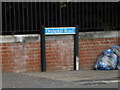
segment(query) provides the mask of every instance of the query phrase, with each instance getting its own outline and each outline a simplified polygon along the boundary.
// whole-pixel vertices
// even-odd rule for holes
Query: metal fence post
[[[45,40],[45,34],[44,27],[42,25],[41,34],[41,68],[42,72],[46,72],[46,53]]]
[[[74,70],[79,70],[79,52],[78,54],[79,48],[79,43],[78,34],[79,36],[78,30],[78,26],[76,26],[76,34],[74,36]]]

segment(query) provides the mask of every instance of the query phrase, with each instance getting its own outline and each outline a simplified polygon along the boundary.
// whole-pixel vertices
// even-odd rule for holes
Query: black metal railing
[[[77,25],[80,27],[79,31],[84,32],[91,31],[116,30],[120,30],[120,2],[2,2],[2,33],[5,34],[22,34],[27,33],[25,34],[35,33],[39,33],[41,29],[42,26],[50,26],[48,27],[55,26],[73,26]]]

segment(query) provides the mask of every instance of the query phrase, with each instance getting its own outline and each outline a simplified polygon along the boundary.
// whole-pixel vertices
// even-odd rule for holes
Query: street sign
[[[46,27],[42,27],[41,32],[41,36],[40,34],[41,38],[40,40],[41,44],[41,60],[40,58],[41,62],[41,70],[44,72],[46,72],[46,46],[45,43],[46,45],[45,40],[45,36],[48,35],[63,35],[61,34],[68,35],[74,35],[74,61],[73,59],[74,66],[74,70],[79,70],[79,56],[78,52],[79,50],[78,45],[79,47],[78,33],[78,27],[77,26],[75,27],[48,27],[50,28]]]
[[[45,35],[50,35],[63,34],[76,34],[76,27],[55,27],[57,28],[53,27],[55,28],[45,28]]]

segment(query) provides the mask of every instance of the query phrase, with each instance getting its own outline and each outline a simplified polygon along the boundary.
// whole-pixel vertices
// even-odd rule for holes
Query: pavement
[[[101,71],[103,70],[81,70],[77,71],[66,71],[44,72],[37,72],[21,73],[15,73],[3,72],[2,79],[2,87],[5,88],[37,88],[57,88],[75,88],[73,87],[80,88],[91,88],[95,87],[100,88],[105,87],[111,88],[109,87],[118,88],[119,86],[119,84],[118,84],[120,81],[119,71],[117,70]],[[99,83],[99,86],[91,86],[94,85],[98,85]]]
[[[41,72],[23,73],[21,74],[31,76],[38,77],[42,77],[48,79],[63,81],[69,81],[73,82],[71,81],[77,82],[81,82],[81,84],[86,84],[99,83],[97,84],[102,83],[111,83],[118,82],[120,81],[119,78],[120,80],[119,71],[117,70],[108,70],[104,71],[100,70],[80,70],[78,71],[64,71],[56,72],[58,71],[54,72]]]

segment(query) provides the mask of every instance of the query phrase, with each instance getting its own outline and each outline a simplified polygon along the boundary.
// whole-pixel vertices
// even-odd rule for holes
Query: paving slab
[[[49,79],[57,80],[64,81],[78,81],[85,80],[83,81],[88,80],[114,80],[112,79],[118,80],[119,79],[119,75],[118,72],[120,71],[116,70],[110,70],[106,71],[98,70],[80,70],[78,71],[62,71],[56,72],[58,71],[54,72],[35,72],[27,73],[23,73],[21,74],[37,77],[41,77]]]
[[[3,72],[2,75],[2,88],[118,88],[119,86],[118,82],[119,74],[118,76],[118,71],[99,71],[85,70],[81,70],[79,71],[69,71],[53,72],[39,72],[23,73],[17,73]]]

